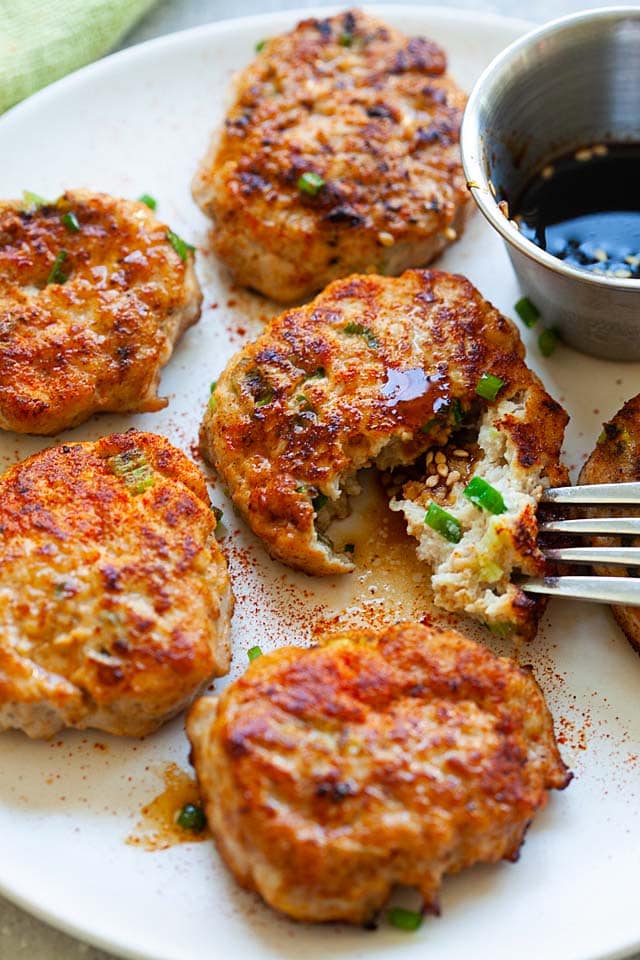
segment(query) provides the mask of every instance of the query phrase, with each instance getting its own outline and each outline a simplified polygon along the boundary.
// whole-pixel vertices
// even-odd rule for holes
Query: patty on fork
[[[437,271],[410,270],[398,278],[355,276],[334,282],[309,305],[288,310],[272,321],[259,338],[238,351],[216,383],[201,429],[201,448],[227,486],[235,505],[274,558],[316,576],[352,571],[352,556],[334,551],[330,540],[332,520],[350,512],[349,496],[358,491],[357,471],[366,467],[402,472],[409,464],[417,468],[417,481],[396,491],[391,505],[405,514],[410,533],[420,541],[419,554],[433,569],[436,602],[452,611],[469,613],[490,624],[526,635],[533,633],[543,604],[526,596],[513,580],[514,574],[541,575],[545,563],[537,544],[536,506],[545,486],[567,483],[567,472],[559,460],[566,415],[526,365],[518,331],[465,278]],[[504,499],[505,510],[496,514],[477,506],[463,494],[470,479],[493,486]],[[462,536],[455,543],[423,522],[431,502],[435,510],[453,514]],[[465,447],[457,469],[437,462],[455,454],[461,444]],[[494,399],[488,398],[486,384],[499,386]]]

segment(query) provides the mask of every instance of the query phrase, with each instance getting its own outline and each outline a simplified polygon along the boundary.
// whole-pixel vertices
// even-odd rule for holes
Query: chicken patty
[[[596,447],[582,468],[578,483],[585,484],[640,482],[640,394],[627,402],[609,422],[605,423]],[[616,620],[634,649],[640,654],[640,608],[616,605],[610,607]],[[617,565],[599,565],[594,569],[599,575],[638,577],[638,568],[627,568]],[[593,546],[640,546],[640,538],[600,537],[593,539]],[[617,506],[615,512],[617,516],[640,516],[640,510],[625,506]],[[611,508],[591,508],[590,513],[611,516]]]
[[[215,223],[211,235],[212,248],[230,268],[237,281],[283,303],[307,298],[333,280],[356,272],[395,275],[409,267],[427,264],[461,233],[471,208],[459,151],[459,131],[466,97],[446,72],[446,54],[434,41],[407,37],[373,17],[356,10],[329,18],[304,20],[289,34],[269,39],[253,63],[239,75],[235,100],[194,180],[194,198]]]
[[[20,728],[32,737],[50,737],[63,727],[96,728],[115,734],[139,736],[150,733],[185,706],[214,677],[227,673],[230,660],[229,638],[232,596],[225,562],[214,535],[216,522],[200,470],[162,437],[134,431],[86,443],[52,447],[10,468],[0,479],[0,729]]]
[[[335,552],[326,534],[332,518],[349,513],[349,495],[358,490],[357,471],[373,465],[385,471],[420,461],[426,473],[393,502],[407,517],[410,532],[420,540],[420,556],[434,568],[435,601],[449,610],[464,611],[501,628],[510,624],[522,634],[532,633],[542,606],[512,583],[513,572],[540,576],[545,563],[537,544],[536,505],[544,487],[568,481],[559,459],[566,415],[524,363],[524,350],[515,326],[493,308],[465,278],[436,271],[411,270],[398,279],[359,275],[333,283],[309,305],[284,312],[273,320],[260,337],[235,354],[215,385],[201,430],[202,449],[226,484],[240,513],[276,559],[312,574],[327,575],[353,570],[352,557]],[[497,514],[474,503],[463,494],[472,478],[498,489],[505,509]],[[424,523],[429,503],[448,514],[457,509],[455,541]],[[449,445],[453,451],[463,447],[464,466],[455,471],[438,462]],[[438,486],[429,477],[429,451],[437,469]]]
[[[443,877],[478,862],[516,860],[528,825],[547,801],[547,790],[564,788],[571,779],[555,744],[552,719],[532,672],[449,630],[405,622],[376,633],[364,629],[324,638],[321,646],[308,649],[288,647],[258,658],[220,698],[201,697],[192,708],[186,724],[208,820],[220,853],[242,886],[258,892],[269,905],[299,920],[371,922],[397,883],[418,887],[427,910],[437,911],[437,896]]]
[[[145,204],[75,189],[50,203],[27,194],[25,200],[0,202],[0,429],[48,435],[76,426],[96,412],[147,412],[162,409],[168,402],[156,396],[162,366],[169,360],[176,340],[200,316],[201,294],[194,270],[192,249],[157,219]]]

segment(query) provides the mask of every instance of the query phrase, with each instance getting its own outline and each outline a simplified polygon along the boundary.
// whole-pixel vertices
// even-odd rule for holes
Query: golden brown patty
[[[596,447],[583,467],[578,480],[579,484],[590,484],[632,482],[640,481],[640,394],[627,402],[605,426]],[[634,649],[640,654],[640,607],[611,606],[612,613]],[[629,538],[599,537],[592,542],[598,546],[640,546],[640,538]],[[600,566],[596,567],[596,573],[608,576],[638,576],[637,568],[626,569],[620,566]],[[616,507],[616,514],[620,516],[631,515],[640,515],[640,511],[627,507]],[[611,516],[611,508],[596,508],[595,512]]]
[[[0,729],[21,728],[31,737],[50,736],[63,727],[95,727],[117,735],[145,735],[182,709],[213,677],[227,673],[230,659],[229,638],[232,597],[225,562],[214,535],[215,521],[202,474],[182,453],[159,436],[133,431],[88,443],[52,447],[14,466],[0,480]]]
[[[276,559],[312,574],[331,574],[353,570],[351,556],[335,553],[324,535],[333,516],[348,512],[348,496],[356,488],[356,471],[371,464],[386,469],[412,463],[433,446],[443,446],[466,425],[484,424],[499,467],[528,491],[526,501],[515,500],[508,529],[497,532],[491,552],[530,575],[541,574],[544,562],[536,542],[535,506],[544,485],[566,483],[567,473],[558,462],[566,416],[525,364],[523,347],[515,326],[490,305],[465,278],[436,271],[408,271],[400,278],[357,276],[334,282],[309,305],[289,310],[273,320],[262,335],[234,356],[220,377],[204,418],[201,435],[203,451],[215,466],[243,517]],[[522,626],[533,623],[538,606],[517,590],[509,595],[509,609]],[[499,377],[504,383],[493,403],[476,393],[484,374]],[[443,491],[427,489],[427,494],[447,507]],[[461,498],[462,478],[453,492]],[[510,611],[490,615],[497,621]],[[420,506],[420,527],[426,511]]]
[[[428,263],[461,232],[471,208],[457,142],[466,97],[446,72],[446,54],[431,40],[409,38],[375,18],[356,10],[330,18],[304,20],[289,34],[269,39],[256,59],[238,78],[235,101],[194,181],[194,197],[214,222],[212,246],[239,282],[284,303],[308,297],[334,279],[358,272],[400,274],[405,268]]]
[[[42,205],[7,201],[0,203],[0,428],[23,433],[50,434],[75,426],[97,412],[148,412],[164,408],[167,401],[156,397],[161,368],[169,360],[176,340],[200,315],[201,296],[190,250],[176,242],[182,255],[175,250],[168,237],[173,235],[144,204],[80,190],[66,192],[58,201]]]
[[[550,714],[532,673],[451,631],[408,623],[378,632],[356,631],[325,638],[321,647],[309,649],[288,647],[257,659],[220,698],[201,698],[190,711],[187,726],[209,823],[222,856],[242,886],[256,891],[272,906],[299,920],[365,922],[372,919],[396,883],[418,887],[427,909],[435,909],[443,876],[478,862],[516,859],[527,827],[547,799],[547,790],[564,788],[571,778],[558,753]]]

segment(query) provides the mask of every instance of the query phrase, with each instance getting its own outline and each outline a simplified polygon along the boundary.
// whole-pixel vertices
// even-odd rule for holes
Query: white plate
[[[375,933],[335,926],[315,928],[282,920],[233,884],[210,843],[190,844],[151,854],[125,844],[143,804],[163,789],[155,765],[174,760],[187,768],[187,747],[180,720],[145,742],[71,733],[52,743],[31,742],[18,733],[2,735],[0,774],[0,890],[18,903],[60,927],[125,956],[155,960],[198,960],[215,956],[323,960],[327,957],[480,960],[587,960],[617,956],[640,945],[638,894],[640,827],[637,754],[640,741],[640,664],[603,608],[569,603],[552,605],[537,641],[528,651],[565,741],[563,754],[577,776],[566,792],[554,795],[529,832],[519,864],[477,868],[445,882],[442,919],[430,919],[412,936],[383,926]],[[229,289],[223,274],[206,254],[206,222],[190,198],[189,182],[214,126],[221,118],[232,72],[251,59],[256,41],[292,25],[299,15],[288,13],[220,23],[142,45],[87,68],[39,94],[0,120],[1,196],[18,196],[24,187],[54,197],[68,186],[85,186],[133,198],[146,191],[159,199],[159,215],[199,247],[198,266],[206,293],[202,322],[185,336],[163,377],[162,388],[172,400],[167,410],[153,416],[96,418],[66,436],[89,439],[134,424],[163,433],[188,452],[194,443],[209,384],[245,335],[258,332],[261,302]],[[285,639],[306,642],[316,617],[403,616],[416,612],[416,598],[374,572],[317,584],[267,560],[261,548],[232,521],[233,534],[226,540],[237,592],[234,675],[245,669],[247,648],[258,642],[267,650]],[[567,440],[567,462],[577,466],[596,438],[602,421],[640,388],[639,367],[598,362],[561,347],[548,361],[540,358],[533,333],[524,331],[530,361],[573,417]],[[392,7],[377,10],[407,32],[430,34],[448,49],[453,74],[468,88],[488,61],[523,29],[522,23],[448,10]],[[439,264],[466,274],[508,314],[519,294],[501,244],[477,215],[464,238]],[[0,468],[46,445],[48,441],[4,435],[0,440]]]

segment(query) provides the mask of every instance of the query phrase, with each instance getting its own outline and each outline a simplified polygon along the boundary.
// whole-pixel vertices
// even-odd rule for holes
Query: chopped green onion
[[[464,420],[465,412],[464,407],[458,398],[453,400],[452,406],[452,410],[453,420],[455,424],[460,424]]]
[[[142,494],[155,483],[155,475],[144,454],[138,449],[133,449],[108,458],[108,463],[112,473],[121,478],[132,495]]]
[[[462,537],[462,528],[460,523],[456,518],[433,502],[432,502],[427,510],[424,521],[426,525],[430,527],[451,543],[458,543]]]
[[[217,524],[221,523],[223,517],[223,513],[222,509],[217,506],[212,504],[211,509],[215,517]]]
[[[344,47],[351,47],[353,43],[354,39],[353,34],[345,32],[340,35],[339,40],[339,44]]]
[[[47,284],[64,284],[68,278],[68,274],[63,271],[62,266],[68,255],[67,251],[61,250],[57,255],[47,279]]]
[[[538,337],[538,345],[543,356],[548,357],[553,353],[560,339],[557,329],[552,327],[544,330]]]
[[[43,206],[49,205],[49,201],[37,194],[27,190],[23,190],[23,202],[26,207],[36,209]]]
[[[75,213],[70,210],[61,217],[62,222],[69,231],[75,233],[80,231],[80,224],[77,217]]]
[[[351,543],[346,543],[343,548],[343,552],[352,553],[354,553],[355,549],[355,544]]]
[[[227,532],[223,519],[223,513],[222,509],[212,504],[211,508],[216,520],[215,533],[217,538],[223,538]]]
[[[312,499],[312,506],[317,514],[327,502],[329,498],[325,495],[320,492],[317,496]]]
[[[250,662],[252,662],[261,656],[262,656],[262,651],[260,646],[254,646],[247,651],[247,655]]]
[[[213,393],[215,390],[217,385],[217,381],[215,380],[211,382],[210,387],[210,393]]]
[[[420,426],[419,431],[423,433],[429,433],[433,427],[439,423],[438,418],[432,418]]]
[[[325,184],[325,180],[318,174],[312,171],[307,171],[300,176],[297,182],[297,186],[300,191],[310,196],[315,197]]]
[[[168,229],[166,233],[166,238],[172,246],[176,253],[179,255],[183,262],[186,262],[189,252],[195,251],[195,247],[182,239],[172,230]]]
[[[514,309],[524,324],[529,328],[535,326],[541,315],[537,307],[527,297],[523,297],[515,304]]]
[[[144,193],[137,199],[146,206],[153,211],[155,211],[157,207],[157,202],[155,198],[148,194]]]
[[[274,398],[275,394],[273,390],[268,387],[255,401],[255,407],[262,407],[268,405]]]
[[[326,372],[324,367],[318,367],[313,374],[308,375],[305,379],[307,380],[320,379],[326,377]]]
[[[504,385],[505,381],[494,375],[485,373],[481,377],[476,389],[476,393],[482,398],[493,402]]]
[[[505,512],[506,508],[503,498],[499,491],[497,490],[481,477],[475,476],[470,481],[463,491],[464,496],[477,506],[484,509],[493,514],[501,514]]]
[[[495,635],[504,638],[508,638],[512,636],[515,630],[515,625],[511,623],[500,621],[497,621],[487,624],[488,629]]]
[[[267,42],[266,38],[262,40],[258,41],[255,46],[255,51],[259,53],[263,50]]]
[[[400,907],[394,907],[388,911],[388,920],[391,925],[399,929],[410,932],[417,930],[422,925],[423,917],[420,912],[410,910]]]
[[[186,803],[181,809],[176,819],[177,825],[183,829],[195,833],[200,833],[206,828],[206,818],[203,810],[200,806],[190,803]]]
[[[377,349],[379,345],[377,338],[369,328],[359,323],[349,322],[343,329],[344,332],[351,335],[356,335],[363,336],[367,343],[372,349]]]

